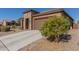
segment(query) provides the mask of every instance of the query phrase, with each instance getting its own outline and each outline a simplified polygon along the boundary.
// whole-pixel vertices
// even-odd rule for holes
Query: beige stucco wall
[[[59,13],[50,14],[44,15],[36,16],[32,18],[34,19],[46,17],[55,16],[55,15],[57,16],[61,16],[63,14],[59,12]]]

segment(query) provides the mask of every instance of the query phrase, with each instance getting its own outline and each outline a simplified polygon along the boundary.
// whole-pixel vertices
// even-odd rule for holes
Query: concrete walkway
[[[25,46],[26,46],[31,43],[42,38],[41,33],[37,30],[31,30],[29,31],[25,31],[13,34],[8,35],[6,36],[0,37],[0,50],[3,51],[16,51]]]

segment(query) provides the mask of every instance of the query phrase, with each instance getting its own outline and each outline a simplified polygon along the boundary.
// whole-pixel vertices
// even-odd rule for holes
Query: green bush
[[[55,40],[58,41],[59,36],[65,33],[69,30],[70,26],[70,24],[69,19],[62,16],[52,16],[54,17],[50,17],[49,16],[48,21],[45,22],[42,27],[41,30],[42,35],[49,38],[51,37],[51,38],[55,37]]]
[[[2,26],[1,29],[2,32],[10,31],[10,26]]]
[[[12,25],[12,28],[15,29],[16,27],[16,25]]]

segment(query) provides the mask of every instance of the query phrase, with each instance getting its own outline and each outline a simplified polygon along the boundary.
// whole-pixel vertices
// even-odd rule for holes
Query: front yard
[[[32,43],[33,44],[29,44],[29,45],[24,47],[21,49],[19,50],[22,51],[76,51],[74,50],[78,51],[77,50],[79,51],[79,30],[75,29],[72,30],[68,33],[70,33],[72,37],[71,40],[70,40],[67,42],[58,42],[60,43],[55,42],[51,42],[44,38]]]
[[[2,27],[2,31],[0,26],[0,37],[3,36],[8,35],[19,32],[24,31],[16,27],[15,29],[10,28],[8,29],[10,30],[6,30],[9,28],[6,28],[6,26],[4,27]]]
[[[4,32],[0,32],[0,37],[3,36],[4,36],[16,33],[23,31],[21,30],[18,30],[14,31],[10,31]]]

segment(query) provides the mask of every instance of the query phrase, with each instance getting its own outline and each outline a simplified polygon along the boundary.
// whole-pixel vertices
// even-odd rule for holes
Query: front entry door
[[[29,19],[26,19],[26,29],[30,28],[29,27]]]

